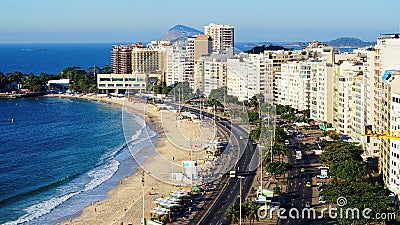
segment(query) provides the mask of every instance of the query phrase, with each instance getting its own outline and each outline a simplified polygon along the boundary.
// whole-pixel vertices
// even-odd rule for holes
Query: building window
[[[108,78],[100,78],[100,81],[110,81],[112,79]]]
[[[374,143],[373,147],[374,145],[375,147],[378,146],[378,143]]]

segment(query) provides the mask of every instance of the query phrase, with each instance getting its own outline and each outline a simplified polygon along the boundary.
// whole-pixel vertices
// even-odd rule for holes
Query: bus
[[[300,151],[296,151],[296,156],[295,154],[296,158],[294,159],[298,160],[301,160],[302,158],[302,152]]]

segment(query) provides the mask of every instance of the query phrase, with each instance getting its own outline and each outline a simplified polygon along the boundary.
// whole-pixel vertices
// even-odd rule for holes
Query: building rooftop
[[[400,33],[394,33],[390,34],[380,34],[379,39],[398,39],[400,35]]]

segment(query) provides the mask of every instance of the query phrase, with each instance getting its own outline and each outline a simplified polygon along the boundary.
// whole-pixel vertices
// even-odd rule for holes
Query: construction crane
[[[365,126],[365,134],[362,134],[362,136],[373,137],[383,139],[400,140],[400,131],[386,131],[382,133],[377,133],[376,131],[372,130],[372,125],[367,125],[369,126]],[[381,80],[387,84],[389,84],[394,80],[395,76],[399,76],[400,74],[400,70],[386,70],[383,75]]]
[[[391,131],[393,132],[386,131],[382,133],[375,133],[377,132],[372,130],[372,126],[366,126],[366,130],[365,134],[362,134],[362,136],[373,137],[383,139],[400,140],[400,132],[398,131]]]

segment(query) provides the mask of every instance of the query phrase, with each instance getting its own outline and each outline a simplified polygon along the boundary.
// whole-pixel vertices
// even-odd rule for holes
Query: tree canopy
[[[237,97],[232,96],[227,94],[227,87],[225,86],[221,87],[220,88],[211,90],[211,91],[208,97],[217,100],[223,104],[225,103],[226,104],[232,103],[236,104],[238,101]]]
[[[332,165],[336,163],[348,161],[352,160],[357,161],[362,161],[361,154],[362,156],[363,151],[361,147],[349,142],[340,141],[338,142],[332,143],[332,144],[325,148],[325,149],[320,158],[320,162],[326,164]]]
[[[338,178],[345,180],[352,181],[361,180],[367,173],[366,165],[364,162],[360,161],[352,160],[348,160],[350,161],[344,161],[333,164],[329,169],[329,175],[333,177]]]

